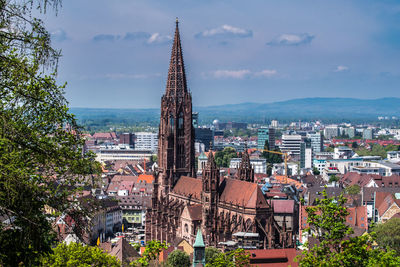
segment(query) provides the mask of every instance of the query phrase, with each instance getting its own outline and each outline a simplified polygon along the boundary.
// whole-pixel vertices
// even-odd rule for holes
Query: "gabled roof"
[[[201,220],[202,220],[202,205],[200,204],[197,204],[188,206],[187,207],[190,217],[192,221]]]
[[[129,263],[132,259],[133,258],[140,257],[139,253],[124,239],[126,238],[120,238],[116,244],[111,250],[112,251],[108,253],[113,256],[114,256],[118,259],[123,263]]]
[[[272,205],[274,213],[287,213],[292,214],[294,211],[294,200],[284,200],[272,199]]]
[[[199,199],[201,198],[202,186],[202,180],[186,176],[181,176],[176,184],[172,190],[172,192],[178,194],[183,195],[188,197],[191,196],[192,198]]]
[[[261,190],[257,184],[245,181],[235,179],[225,178],[222,182],[220,186],[222,191],[220,197],[221,202],[230,203],[237,205],[242,206],[249,208],[267,208],[269,207]]]

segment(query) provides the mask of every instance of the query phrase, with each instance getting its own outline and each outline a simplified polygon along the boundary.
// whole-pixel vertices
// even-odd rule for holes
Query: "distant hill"
[[[395,116],[400,117],[400,98],[384,98],[368,100],[348,98],[304,98],[264,104],[258,103],[245,103],[203,107],[194,107],[194,111],[199,111],[199,118],[201,122],[210,122],[215,119],[222,121],[230,121],[263,122],[271,119],[288,120],[302,120],[306,119],[333,120],[375,120],[379,116]],[[159,109],[102,109],[80,108],[71,108],[72,113],[76,114],[77,118],[81,121],[92,121],[103,120],[112,121],[114,120],[127,123],[135,123],[139,122],[158,123],[159,117]]]

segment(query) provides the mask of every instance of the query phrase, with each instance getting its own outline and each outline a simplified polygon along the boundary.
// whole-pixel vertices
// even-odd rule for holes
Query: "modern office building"
[[[145,159],[149,161],[151,160],[152,155],[154,155],[154,152],[149,150],[126,149],[100,149],[96,155],[97,155],[96,160],[100,162],[108,161],[121,160],[125,160],[129,161],[133,160],[137,160],[141,161]]]
[[[279,124],[277,120],[272,120],[270,126],[273,128],[278,128]]]
[[[373,139],[373,130],[370,128],[365,129],[363,130],[363,134],[362,135],[363,139]]]
[[[275,129],[273,128],[259,128],[258,131],[258,135],[257,148],[260,149],[264,149],[265,141],[268,140],[270,150],[274,150],[275,148]]]
[[[119,144],[125,144],[131,147],[132,149],[134,146],[134,141],[135,135],[132,133],[122,133],[121,135],[120,133],[119,140]]]
[[[324,130],[324,137],[327,139],[331,139],[339,135],[339,130],[337,126],[327,126]]]
[[[195,128],[195,142],[196,142],[204,144],[205,148],[205,151],[209,151],[210,147],[210,143],[212,143],[213,145],[214,140],[214,136],[213,131],[209,128]]]
[[[281,151],[287,153],[291,156],[293,160],[300,160],[300,155],[302,138],[301,135],[295,134],[296,135],[291,135],[283,134],[282,137],[282,144],[280,148]]]
[[[310,141],[310,145],[312,149],[313,153],[318,153],[323,151],[323,138],[320,132],[315,132],[317,133],[307,133],[307,137]]]
[[[150,150],[154,152],[157,152],[158,146],[158,135],[157,133],[145,132],[137,132],[136,134],[135,132],[136,140],[135,145],[135,149],[140,150]]]

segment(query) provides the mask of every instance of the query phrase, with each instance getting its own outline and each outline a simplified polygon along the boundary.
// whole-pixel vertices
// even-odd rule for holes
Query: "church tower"
[[[238,179],[250,182],[254,182],[254,169],[251,164],[250,161],[250,157],[248,153],[247,144],[245,147],[245,151],[243,152],[242,159],[240,165],[238,169],[237,176]]]
[[[159,132],[158,155],[158,170],[160,174],[160,178],[159,197],[167,195],[181,175],[185,175],[195,177],[194,133],[194,129],[192,125],[192,98],[187,86],[182,50],[178,25],[178,20],[176,20],[176,27],[169,68],[165,94],[161,97],[161,111]]]
[[[216,229],[217,216],[218,212],[217,207],[219,200],[219,195],[220,173],[219,169],[217,166],[214,158],[212,149],[210,149],[208,158],[207,163],[205,163],[203,167],[202,178],[202,191],[201,195],[202,201],[202,228],[205,234],[208,245],[216,245],[217,242]]]

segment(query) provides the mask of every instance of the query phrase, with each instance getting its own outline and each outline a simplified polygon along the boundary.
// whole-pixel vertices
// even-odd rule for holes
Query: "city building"
[[[310,144],[312,149],[313,154],[318,153],[323,151],[323,140],[322,136],[320,132],[315,132],[317,133],[307,133],[306,137],[310,140]]]
[[[286,134],[282,134],[282,144],[279,149],[283,152],[287,153],[291,156],[293,160],[300,160],[301,144],[302,140],[302,136],[297,134],[290,135]]]
[[[277,120],[272,120],[270,124],[271,127],[276,129],[277,128],[279,127],[279,124]]]
[[[195,128],[195,142],[198,142],[204,144],[205,148],[205,151],[209,151],[210,147],[210,143],[212,146],[214,142],[214,136],[213,131],[209,128]]]
[[[125,144],[132,148],[134,148],[134,143],[135,135],[131,133],[123,133],[119,135],[119,144]]]
[[[258,132],[257,149],[264,149],[265,143],[268,139],[269,148],[270,150],[274,150],[275,148],[275,129],[273,128],[260,128],[259,127]]]
[[[129,160],[127,161],[136,160],[142,161],[145,159],[149,161],[151,160],[152,155],[154,155],[153,151],[148,150],[126,149],[100,149],[96,155],[96,160],[100,162],[110,161],[123,160]]]
[[[339,135],[339,130],[337,126],[327,126],[326,128],[325,126],[324,133],[324,138],[329,139],[331,139]]]
[[[138,132],[136,133],[135,134],[136,140],[135,145],[135,149],[138,150],[149,150],[155,152],[157,152],[158,146],[158,135],[157,133],[145,132]]]
[[[250,160],[250,164],[251,164],[254,170],[254,173],[266,173],[267,169],[266,159],[251,158]],[[229,168],[234,169],[235,169],[239,168],[242,161],[242,158],[232,158],[230,161],[230,163]]]
[[[364,139],[373,139],[373,130],[371,128],[367,128],[363,130],[362,137]]]

